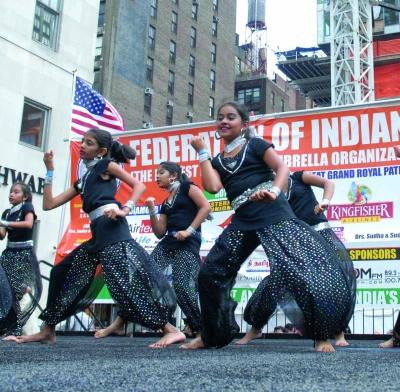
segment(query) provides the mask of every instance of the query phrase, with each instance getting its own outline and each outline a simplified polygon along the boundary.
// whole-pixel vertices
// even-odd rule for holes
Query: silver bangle
[[[191,234],[191,235],[195,233],[197,231],[191,226],[190,226],[185,230]]]
[[[278,198],[281,192],[281,189],[280,188],[276,186],[272,186],[269,191],[270,192],[275,194],[277,198]]]
[[[158,215],[157,214],[155,208],[148,208],[149,214],[150,217]]]
[[[44,185],[52,185],[53,181],[53,176],[47,176],[47,174],[44,180]]]
[[[323,198],[320,204],[324,204],[328,206],[328,207],[330,206],[330,202],[332,202],[328,199],[324,198],[324,200]]]
[[[135,202],[132,200],[128,200],[123,207],[123,208],[126,207],[131,211],[129,212],[133,211],[133,210],[135,206]]]

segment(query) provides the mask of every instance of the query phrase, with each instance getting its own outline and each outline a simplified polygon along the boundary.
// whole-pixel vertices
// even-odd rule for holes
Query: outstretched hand
[[[193,148],[198,152],[203,149],[207,147],[206,146],[205,142],[203,138],[199,136],[194,136],[191,140],[191,142],[190,142]]]
[[[104,211],[104,215],[108,218],[114,220],[116,220],[121,217],[125,217],[127,214],[127,212],[122,209],[116,208],[109,208],[111,209],[107,209]]]
[[[274,193],[264,189],[265,190],[261,190],[257,191],[250,196],[249,199],[250,200],[255,202],[259,201],[264,202],[271,202],[276,200],[277,199],[277,195]]]
[[[48,150],[50,151],[45,152],[43,158],[43,160],[47,170],[51,171],[54,170],[54,161],[53,163],[54,154],[52,150]]]
[[[150,209],[155,207],[155,198],[153,197],[148,197],[145,201],[146,206]]]

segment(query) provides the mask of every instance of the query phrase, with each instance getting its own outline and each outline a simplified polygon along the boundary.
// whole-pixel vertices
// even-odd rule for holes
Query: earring
[[[240,135],[242,138],[244,137],[247,130],[247,128],[241,128]]]
[[[168,180],[170,185],[172,185],[175,181],[175,179],[173,178],[169,178],[169,180]]]
[[[103,156],[99,154],[95,157],[96,160],[100,160],[104,157]]]
[[[215,131],[214,137],[216,140],[220,140],[221,138],[218,131]]]

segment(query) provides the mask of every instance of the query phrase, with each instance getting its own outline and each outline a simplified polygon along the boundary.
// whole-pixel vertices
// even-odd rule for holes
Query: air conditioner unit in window
[[[186,113],[186,117],[189,118],[193,118],[193,112],[189,111]]]
[[[173,107],[174,105],[173,101],[172,100],[168,100],[167,102],[167,106],[169,107]]]
[[[152,88],[147,87],[144,91],[146,95],[153,95],[153,91],[154,92]]]
[[[153,128],[153,124],[150,122],[143,122],[143,128]]]
[[[219,22],[220,19],[218,18],[220,17],[214,16],[213,17],[213,21],[215,22]]]

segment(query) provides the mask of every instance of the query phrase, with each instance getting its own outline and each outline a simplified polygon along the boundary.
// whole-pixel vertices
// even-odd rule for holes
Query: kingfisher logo
[[[372,193],[369,187],[368,187],[364,185],[359,185],[357,184],[353,181],[351,185],[350,189],[348,193],[348,199],[355,204],[364,204],[371,200]]]
[[[129,225],[129,229],[132,235],[133,234],[151,234],[152,232],[151,222],[150,219],[146,219],[148,220],[143,220],[139,223],[140,222],[133,222],[135,223]]]
[[[347,195],[352,204],[336,205],[331,206],[327,214],[328,220],[336,221],[340,221],[343,223],[363,223],[378,222],[382,219],[393,218],[393,202],[380,202],[370,203],[372,196],[372,192],[370,188],[364,185],[359,185],[354,182],[352,182],[350,189]]]

